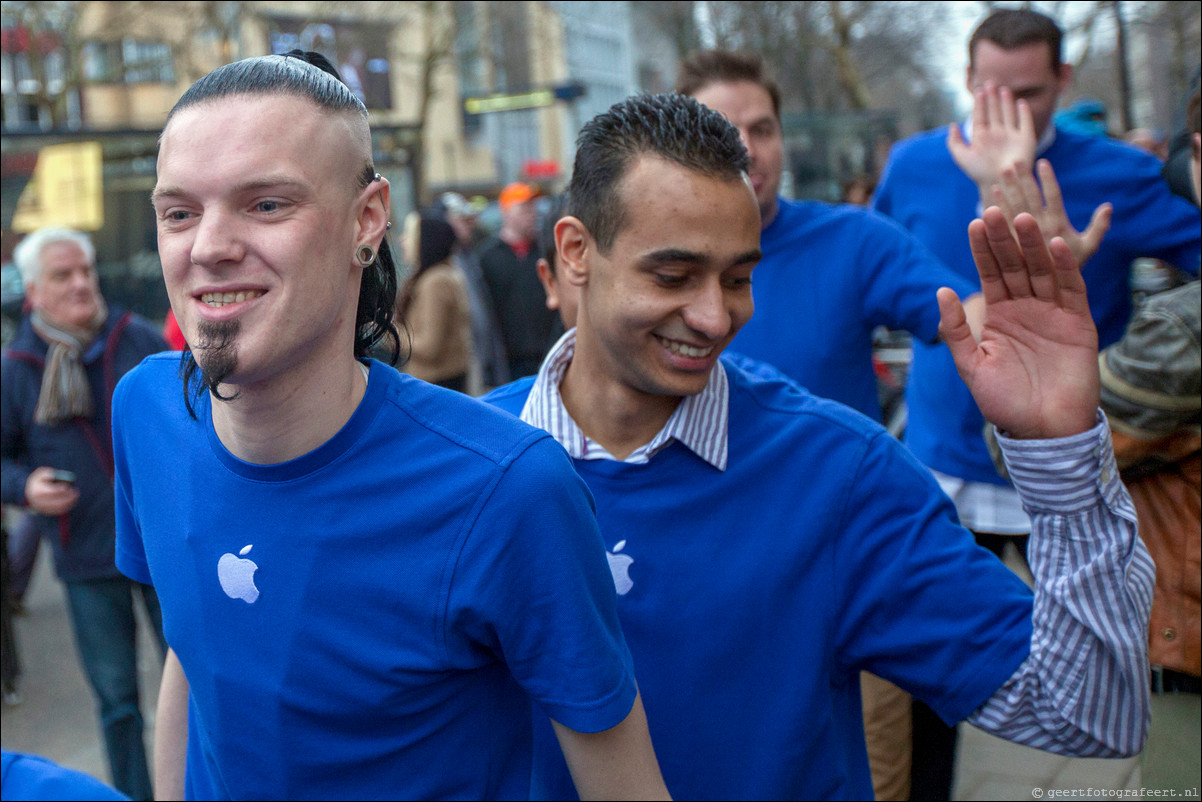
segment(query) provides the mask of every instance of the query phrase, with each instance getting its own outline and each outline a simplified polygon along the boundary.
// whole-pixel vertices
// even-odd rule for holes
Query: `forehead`
[[[630,166],[620,184],[623,223],[615,238],[615,246],[626,244],[638,250],[676,248],[715,255],[738,254],[759,248],[759,213],[754,194],[746,178],[727,179],[712,177],[655,156],[642,155]]]
[[[722,114],[736,126],[752,123],[764,118],[774,118],[775,114],[771,96],[763,86],[750,81],[718,81],[706,85],[694,93],[694,99],[713,110]]]
[[[973,59],[972,78],[977,83],[988,81],[1014,89],[1056,80],[1057,76],[1052,64],[1051,48],[1046,42],[1037,42],[1006,49],[990,41],[982,40],[976,46]]]
[[[90,262],[84,249],[77,243],[69,241],[58,241],[44,246],[41,251],[40,258],[43,268],[72,267],[81,263],[86,265]]]
[[[287,94],[266,95],[236,95],[205,101],[176,112],[164,130],[159,151],[158,172],[159,186],[190,182],[239,181],[265,174],[292,173],[316,183],[335,178],[346,184],[347,170],[355,171],[370,160],[370,140],[359,134],[352,115],[329,112],[304,97]]]

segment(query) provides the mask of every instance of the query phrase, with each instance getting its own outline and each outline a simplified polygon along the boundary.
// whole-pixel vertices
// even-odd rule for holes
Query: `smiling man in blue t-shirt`
[[[619,615],[638,670],[648,720],[668,789],[679,798],[869,798],[872,794],[863,739],[859,674],[868,669],[924,699],[951,722],[964,718],[1003,737],[1060,753],[1111,756],[1138,752],[1147,729],[1146,631],[1153,567],[1136,535],[1130,501],[1117,478],[1107,430],[1099,414],[1096,339],[1074,258],[1061,241],[1046,247],[1032,218],[1019,218],[1020,250],[997,209],[973,225],[987,305],[981,345],[976,345],[954,291],[940,290],[941,329],[984,413],[1000,427],[1006,456],[1038,525],[1034,548],[1035,595],[956,524],[954,512],[927,472],[882,428],[843,406],[811,395],[766,365],[721,356],[752,313],[751,281],[760,253],[760,217],[739,132],[720,115],[678,94],[628,99],[587,124],[580,135],[567,215],[555,225],[559,277],[580,291],[576,323],[545,360],[538,375],[495,390],[487,400],[550,432],[568,452],[594,495],[618,598]],[[559,799],[573,790],[548,725],[537,733],[538,794]]]
[[[388,246],[389,184],[374,170],[366,110],[319,55],[297,52],[228,64],[195,83],[172,110],[161,138],[154,201],[166,287],[191,353],[145,361],[120,384],[113,404],[119,568],[158,590],[168,645],[156,726],[157,797],[215,799],[517,799],[531,793],[531,698],[552,720],[580,794],[590,797],[666,798],[646,728],[588,494],[559,447],[547,435],[470,399],[407,377],[364,355],[391,327],[397,284]]]

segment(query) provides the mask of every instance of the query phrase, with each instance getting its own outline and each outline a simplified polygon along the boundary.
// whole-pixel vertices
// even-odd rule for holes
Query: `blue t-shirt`
[[[344,427],[320,448],[277,466],[248,464],[228,453],[213,430],[209,396],[201,397],[195,421],[184,409],[176,356],[150,358],[121,382],[114,400],[119,568],[131,577],[154,585],[161,600],[165,633],[191,684],[186,790],[189,798],[525,798],[531,783],[531,702],[577,731],[600,731],[620,723],[630,711],[636,691],[589,494],[552,438],[463,395],[436,388],[373,361],[366,395]]]
[[[1114,204],[1113,223],[1096,254],[1082,269],[1102,348],[1120,339],[1131,312],[1130,263],[1143,255],[1163,259],[1192,274],[1198,274],[1202,224],[1197,207],[1172,194],[1160,175],[1160,163],[1152,156],[1124,143],[1057,130],[1053,143],[1042,156],[1052,164],[1063,193],[1069,220],[1077,230],[1085,230],[1095,208],[1105,201]],[[979,280],[968,244],[967,226],[978,215],[979,197],[975,184],[954,164],[946,145],[946,128],[917,135],[896,145],[874,200],[875,208],[897,220],[945,263],[979,288]],[[971,481],[1005,484],[995,470],[983,438],[984,421],[945,347],[916,343],[907,392],[908,420],[906,442],[921,461],[939,471]]]
[[[629,591],[618,598],[619,616],[636,665],[652,738],[669,791],[679,799],[871,799],[872,789],[864,743],[859,674],[864,669],[893,681],[932,705],[948,722],[962,719],[991,696],[1028,656],[1031,633],[1031,592],[955,523],[955,512],[925,469],[879,426],[841,405],[815,397],[768,370],[746,371],[724,355],[730,390],[728,468],[721,472],[675,441],[642,466],[606,460],[574,461],[597,501],[598,518],[615,574],[629,576]],[[572,795],[572,786],[548,724],[539,724],[536,763],[552,781],[536,790],[548,799]],[[486,399],[518,415],[533,383],[529,378],[496,390]]]
[[[62,767],[47,759],[34,755],[4,750],[0,754],[0,797],[9,802],[21,800],[94,800],[98,802],[107,802],[111,800],[128,800],[127,796],[84,773]]]
[[[942,264],[911,235],[889,218],[856,206],[794,201],[780,198],[778,214],[761,235],[762,259],[753,272],[754,315],[732,342],[730,349],[772,364],[816,395],[837,400],[878,421],[882,418],[872,360],[872,332],[878,325],[908,331],[923,342],[937,341],[939,316],[935,293],[942,286],[952,287],[962,298],[976,291],[975,286]]]

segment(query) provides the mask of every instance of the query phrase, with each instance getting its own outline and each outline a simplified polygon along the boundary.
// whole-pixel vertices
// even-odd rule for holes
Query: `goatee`
[[[240,328],[240,321],[235,320],[216,322],[200,321],[198,325],[198,341],[191,350],[201,371],[201,382],[218,400],[231,400],[220,394],[218,387],[238,368],[236,338]]]

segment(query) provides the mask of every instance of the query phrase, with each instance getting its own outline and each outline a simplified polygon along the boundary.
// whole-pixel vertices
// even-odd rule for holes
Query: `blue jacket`
[[[25,485],[32,470],[43,465],[74,472],[81,499],[71,511],[59,517],[34,515],[40,534],[52,543],[58,576],[67,581],[121,576],[114,563],[115,531],[110,413],[112,395],[118,380],[148,355],[167,349],[157,329],[143,318],[114,308],[83,359],[93,395],[95,413],[91,418],[50,426],[33,423],[48,347],[35,333],[27,316],[9,347],[3,352],[0,384],[2,429],[2,503],[25,506]]]

